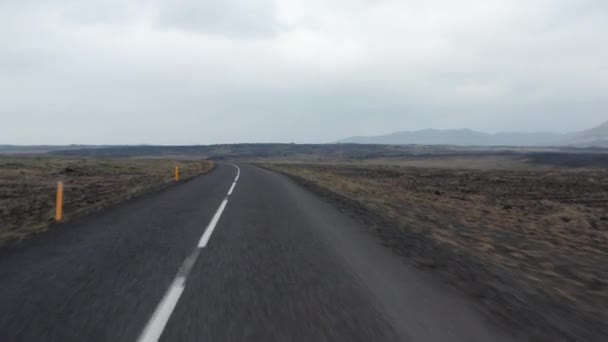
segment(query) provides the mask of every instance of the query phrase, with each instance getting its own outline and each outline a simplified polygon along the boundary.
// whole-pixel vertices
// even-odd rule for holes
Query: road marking
[[[237,165],[233,164],[233,167],[234,165],[237,169],[237,174],[235,178],[235,182],[237,182],[240,176],[240,169]]]
[[[236,181],[234,182],[233,183],[228,193],[228,195],[229,197],[232,193],[237,183]]]
[[[137,342],[156,342],[160,337],[165,327],[185,288],[186,279],[192,268],[200,253],[200,249],[196,248],[192,254],[185,260],[165,295],[161,301],[146,327],[138,339]]]
[[[199,242],[198,247],[199,248],[205,248],[221,216],[228,202],[228,198],[225,198],[215,214],[212,220],[209,224]]]
[[[206,247],[209,240],[228,202],[228,198],[232,193],[237,183],[240,173],[240,168],[233,164],[237,171],[237,175],[231,187],[223,201],[205,230],[197,247],[185,260],[179,270],[175,278],[156,309],[146,326],[137,340],[139,342],[157,342],[163,332],[165,327],[185,288],[187,279],[202,249]]]
[[[232,195],[232,194],[237,183],[239,179],[240,175],[240,168],[236,165],[232,164],[237,168],[237,174],[233,183],[229,191],[228,192],[228,196]]]

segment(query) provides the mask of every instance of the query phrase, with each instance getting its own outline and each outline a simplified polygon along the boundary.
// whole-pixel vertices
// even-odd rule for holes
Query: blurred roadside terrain
[[[475,299],[486,312],[497,321],[526,333],[535,341],[607,341],[608,334],[608,150],[599,148],[547,147],[478,147],[456,146],[330,144],[323,145],[271,144],[236,144],[201,146],[100,146],[25,152],[0,155],[1,232],[4,239],[19,239],[46,229],[52,213],[55,181],[65,180],[70,201],[65,208],[92,207],[129,197],[131,189],[138,193],[172,183],[172,168],[179,164],[187,178],[198,174],[197,163],[207,160],[249,162],[287,175],[368,226],[370,231],[379,241],[419,267],[438,274],[441,278]],[[202,173],[212,168],[209,162]]]
[[[490,315],[533,336],[535,341],[606,341],[608,337],[608,170],[540,167],[534,165],[529,169],[515,169],[519,163],[504,169],[450,168],[448,160],[440,168],[378,165],[265,163],[260,165],[286,174],[367,225],[383,244],[405,256],[417,266],[438,273],[445,280],[477,300]]]
[[[181,180],[187,180],[199,174],[207,172],[212,168],[212,164],[206,161],[158,159],[108,158],[103,159],[54,157],[46,155],[29,155],[25,156],[5,155],[0,157],[0,246],[9,241],[18,241],[32,235],[46,231],[54,222],[55,199],[57,182],[62,181],[65,187],[64,221],[123,201],[147,192],[165,187],[174,182],[174,167],[179,167]]]

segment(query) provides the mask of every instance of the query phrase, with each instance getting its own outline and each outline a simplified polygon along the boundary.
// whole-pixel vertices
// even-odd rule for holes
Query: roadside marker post
[[[199,162],[198,165],[199,169],[199,173],[202,173],[203,172],[203,168],[202,163]]]
[[[179,182],[179,168],[177,165],[175,168],[175,182]]]
[[[62,220],[63,216],[63,212],[64,190],[64,186],[63,182],[59,181],[57,184],[56,203],[55,221],[59,221],[58,222]]]

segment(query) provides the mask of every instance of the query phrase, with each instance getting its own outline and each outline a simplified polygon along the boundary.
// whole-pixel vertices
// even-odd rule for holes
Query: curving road
[[[432,277],[411,267],[400,257],[378,243],[361,226],[283,176],[248,165],[220,164],[211,174],[153,193],[89,216],[65,224],[52,231],[0,252],[0,341],[387,341],[453,341],[482,342],[515,340],[485,320],[467,300]]]

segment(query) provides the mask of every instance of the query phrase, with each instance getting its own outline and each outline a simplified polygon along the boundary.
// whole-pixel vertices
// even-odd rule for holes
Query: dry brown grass
[[[544,336],[551,330],[566,340],[601,340],[608,336],[608,171],[528,171],[444,169],[393,167],[307,165],[274,164],[269,167],[298,177],[352,200],[400,227],[406,237],[424,236],[433,248],[423,248],[415,260],[424,266],[447,268],[443,271],[464,273],[452,277],[458,285],[482,299],[496,313],[506,316],[521,315],[507,318]],[[450,260],[441,260],[441,250],[449,251]],[[408,254],[409,242],[407,247],[392,245]],[[398,235],[387,239],[399,241]],[[473,264],[482,270],[472,270]],[[529,322],[517,322],[527,318]]]
[[[59,180],[65,183],[65,211],[64,216],[66,220],[90,211],[114,204],[142,193],[165,186],[173,182],[174,167],[179,165],[181,180],[186,180],[199,174],[199,163],[193,160],[139,159],[76,159],[52,157],[25,157],[1,156],[0,164],[0,243],[12,240],[18,240],[46,230],[53,221],[54,213],[56,185]],[[213,163],[202,161],[203,172],[210,171]]]

